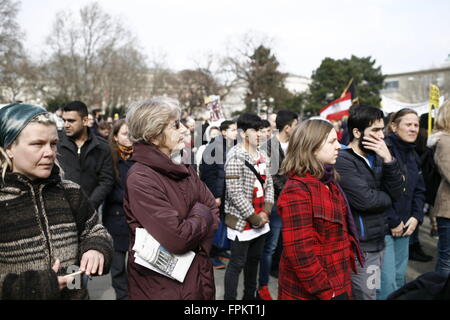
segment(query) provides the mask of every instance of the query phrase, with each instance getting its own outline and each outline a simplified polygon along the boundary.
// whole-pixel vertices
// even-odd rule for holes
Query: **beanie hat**
[[[42,107],[34,105],[24,104],[10,104],[0,109],[0,146],[5,149],[13,143],[19,135],[23,129],[27,126],[30,121],[38,115],[48,113],[47,110]]]

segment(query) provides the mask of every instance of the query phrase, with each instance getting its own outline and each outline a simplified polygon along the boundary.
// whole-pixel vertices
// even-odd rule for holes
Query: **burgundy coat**
[[[355,245],[356,241],[349,231],[346,216],[347,212],[345,200],[338,186],[331,182],[327,186],[309,174],[303,177],[295,176],[290,177],[278,200],[278,208],[282,221],[283,250],[279,270],[279,300],[287,300],[296,299],[305,300],[316,299],[327,300],[345,293],[351,298],[351,269],[356,270],[356,254],[352,249]]]
[[[219,222],[219,211],[213,196],[191,166],[174,164],[168,157],[153,146],[144,144],[136,144],[132,160],[137,161],[128,172],[124,202],[124,206],[130,231],[130,240],[128,266],[129,298],[136,300],[150,299],[163,300],[210,300],[215,299],[215,288],[213,268],[209,256],[215,231]],[[144,228],[169,251],[175,254],[183,254],[190,250],[197,253],[183,283],[173,280],[134,263],[134,252],[132,248],[134,244],[136,228]]]

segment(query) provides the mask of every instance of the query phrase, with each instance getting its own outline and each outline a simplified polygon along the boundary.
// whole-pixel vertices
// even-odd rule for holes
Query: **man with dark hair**
[[[260,135],[261,121],[260,117],[251,113],[244,113],[237,119],[237,125],[241,141],[229,151],[225,166],[226,185],[225,190],[225,222],[228,227],[228,238],[231,242],[231,258],[225,273],[225,300],[235,300],[237,296],[237,290],[240,272],[244,269],[244,300],[251,300],[256,299],[258,267],[265,240],[265,234],[269,231],[268,218],[274,203],[274,196],[272,178],[268,171],[270,160],[264,151],[258,149]]]
[[[271,164],[270,173],[272,176],[274,187],[274,199],[276,203],[288,177],[279,174],[282,162],[284,159],[287,151],[289,139],[298,122],[298,115],[292,111],[286,110],[282,110],[277,113],[275,121],[278,132],[272,138],[262,145],[262,149],[266,151],[271,160]],[[272,300],[268,287],[269,277],[272,265],[272,257],[278,245],[281,231],[281,219],[277,212],[276,206],[273,206],[270,216],[270,231],[267,235],[263,252],[260,264],[259,285],[258,294],[259,298],[265,300]]]
[[[221,223],[224,223],[224,208],[225,186],[225,173],[224,166],[226,159],[227,152],[237,143],[237,126],[235,122],[227,120],[221,123],[220,128],[221,135],[213,139],[205,148],[199,168],[201,179],[207,186],[216,199],[216,202],[220,209]],[[211,253],[211,257],[214,269],[221,269],[225,268],[225,264],[218,258],[224,256],[228,258],[230,257],[225,253],[228,247],[219,241],[214,241]],[[217,233],[215,239],[219,240],[222,238]],[[222,227],[216,232],[223,232]]]
[[[58,160],[65,173],[64,178],[79,184],[88,196],[91,203],[96,210],[103,202],[107,195],[112,189],[114,182],[112,159],[110,148],[108,142],[104,139],[93,134],[88,128],[88,110],[86,105],[80,101],[73,101],[64,107],[62,117],[64,121],[64,132],[60,133],[60,140],[58,146]]]
[[[270,139],[272,138],[272,133],[273,135],[271,124],[268,120],[262,120],[261,122],[262,124],[260,131],[261,129],[261,142],[260,140],[261,145],[265,143]]]
[[[392,201],[400,198],[404,192],[405,184],[398,162],[391,154],[384,141],[384,120],[383,113],[379,108],[361,105],[351,110],[348,120],[348,131],[350,138],[349,149],[339,150],[339,156],[335,166],[341,177],[340,184],[345,193],[353,215],[361,246],[365,256],[365,263],[363,267],[357,265],[357,273],[352,274],[352,290],[355,300],[376,300],[376,291],[380,285],[380,268],[383,260],[384,238],[388,229],[385,219],[385,211],[391,207]]]

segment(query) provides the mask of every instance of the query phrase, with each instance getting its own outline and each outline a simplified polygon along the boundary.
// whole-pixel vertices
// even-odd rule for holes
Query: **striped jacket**
[[[61,263],[59,275],[66,275],[67,268],[74,265],[79,266],[81,257],[84,252],[92,249],[103,253],[105,261],[103,274],[108,272],[112,257],[112,239],[104,227],[97,223],[98,219],[97,214],[78,185],[72,182],[61,180],[55,170],[49,178],[42,180],[32,181],[22,175],[15,173],[7,173],[4,183],[0,181],[0,299],[13,299],[17,300],[26,299],[88,299],[87,290],[82,284],[80,290],[59,289],[56,274],[51,268],[58,258]]]
[[[231,149],[228,154],[225,166],[226,189],[225,196],[225,212],[226,216],[225,221],[230,228],[240,231],[244,230],[247,221],[254,225],[259,225],[260,218],[255,213],[252,203],[253,194],[255,182],[257,178],[253,172],[244,164],[247,160],[251,165],[255,166],[255,160],[243,149],[242,144],[238,144]],[[270,214],[274,201],[274,192],[272,176],[266,173],[266,181],[264,187],[265,192],[264,196],[265,200],[265,213]],[[268,171],[270,167],[270,159],[263,150],[259,150],[260,154],[266,159],[267,167]]]

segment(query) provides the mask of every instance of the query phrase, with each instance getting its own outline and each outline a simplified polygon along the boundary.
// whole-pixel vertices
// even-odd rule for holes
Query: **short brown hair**
[[[289,144],[285,159],[282,164],[281,173],[287,175],[296,175],[303,176],[309,173],[320,180],[324,174],[324,167],[322,163],[318,161],[314,153],[319,150],[321,146],[325,143],[329,134],[334,128],[330,122],[326,120],[315,119],[311,120],[311,119],[301,123],[298,127],[296,127],[289,141]],[[337,178],[337,174],[335,170],[334,177]]]

